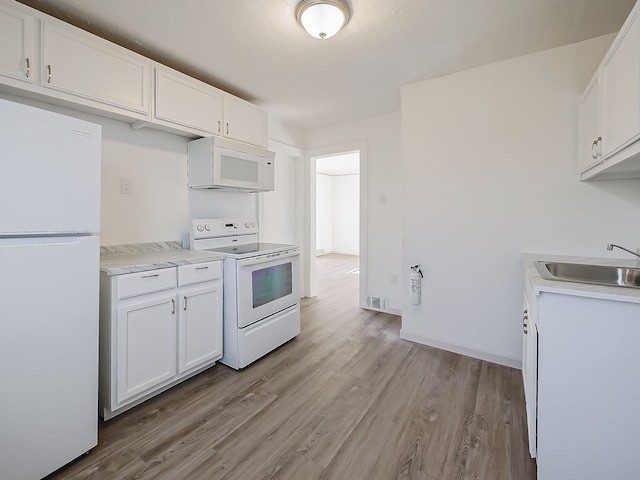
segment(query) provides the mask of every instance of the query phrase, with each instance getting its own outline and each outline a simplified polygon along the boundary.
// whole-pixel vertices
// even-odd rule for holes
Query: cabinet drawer
[[[120,299],[164,290],[176,287],[177,283],[176,278],[176,268],[170,267],[171,268],[160,269],[122,275],[118,277],[118,298]]]
[[[215,261],[213,262],[209,262],[182,266],[178,267],[178,283],[180,286],[203,282],[215,280],[222,277],[222,261]]]

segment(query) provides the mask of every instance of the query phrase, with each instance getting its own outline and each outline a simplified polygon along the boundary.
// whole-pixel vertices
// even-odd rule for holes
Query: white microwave
[[[189,187],[196,189],[222,189],[251,192],[274,191],[275,153],[259,147],[220,137],[205,137],[188,142],[188,179]]]

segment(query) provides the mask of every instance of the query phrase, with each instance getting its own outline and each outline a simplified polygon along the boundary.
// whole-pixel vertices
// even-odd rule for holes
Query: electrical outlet
[[[131,179],[126,177],[122,177],[121,180],[121,194],[126,194],[131,195],[132,193],[132,183]]]

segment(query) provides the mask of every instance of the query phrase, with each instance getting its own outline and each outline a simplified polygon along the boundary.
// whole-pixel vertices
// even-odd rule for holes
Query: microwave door
[[[214,151],[214,177],[216,185],[224,187],[253,190],[261,190],[263,185],[264,166],[263,168],[264,159],[262,157],[224,148],[216,148]]]

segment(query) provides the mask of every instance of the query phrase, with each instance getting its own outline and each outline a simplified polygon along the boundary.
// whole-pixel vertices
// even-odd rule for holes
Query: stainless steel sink
[[[611,266],[599,265],[566,263],[549,261],[537,261],[533,263],[543,279],[562,281],[625,287],[640,288],[640,268],[635,268]]]

